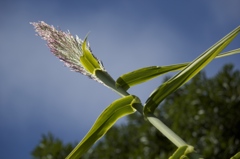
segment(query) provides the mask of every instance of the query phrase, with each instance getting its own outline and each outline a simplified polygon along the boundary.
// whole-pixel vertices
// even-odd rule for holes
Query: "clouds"
[[[154,1],[150,3],[145,1],[91,2],[67,1],[44,1],[34,2],[30,1],[12,2],[7,1],[1,5],[0,46],[0,128],[2,132],[0,139],[2,145],[6,145],[4,152],[0,154],[0,158],[29,158],[29,153],[40,139],[40,134],[51,131],[66,142],[80,140],[103,109],[119,96],[98,83],[78,73],[72,72],[50,53],[43,40],[36,36],[33,28],[28,22],[43,20],[49,24],[60,27],[64,31],[69,30],[73,35],[77,34],[82,39],[90,31],[89,39],[94,55],[101,59],[109,73],[115,78],[126,72],[142,67],[152,65],[165,65],[183,62],[192,60],[239,24],[237,17],[239,9],[235,6],[239,6],[237,1],[228,2],[220,1],[211,2],[207,1],[191,2],[186,3],[180,2],[173,2]],[[144,102],[153,89],[162,82],[162,77],[142,85],[131,88],[130,92],[139,96]],[[236,68],[240,68],[239,55],[220,59],[215,61],[207,67],[208,74],[214,74],[224,63],[233,62]],[[230,47],[233,49],[239,47],[239,36]],[[11,149],[17,150],[8,156]]]

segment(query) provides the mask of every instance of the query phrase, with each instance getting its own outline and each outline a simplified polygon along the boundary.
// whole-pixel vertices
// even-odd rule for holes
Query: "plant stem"
[[[101,70],[95,70],[95,76],[100,79],[103,83],[103,84],[117,93],[121,96],[123,97],[129,95],[129,93],[124,90],[124,89],[120,87],[118,88],[116,87],[116,83],[114,79],[106,72]]]
[[[165,136],[174,144],[178,147],[184,146],[187,145],[189,145],[184,141],[176,134],[169,128],[159,119],[153,114],[148,114],[146,117],[151,124],[155,127]],[[137,111],[143,115],[143,106],[141,105],[136,105],[135,108]]]
[[[185,145],[189,145],[184,141],[176,134],[162,122],[162,121],[152,114],[151,114],[147,116],[148,121],[154,126],[164,135],[173,143],[178,147],[184,146]]]
[[[155,127],[164,135],[173,143],[178,147],[180,147],[188,144],[185,142],[176,134],[169,128],[159,119],[153,114],[148,114],[146,117],[151,124]],[[115,80],[106,72],[101,70],[97,70],[96,69],[95,74],[105,85],[113,90],[123,97],[129,95],[129,93],[120,87],[118,89],[115,84]],[[143,105],[141,104],[137,105],[136,104],[135,108],[137,111],[143,115]]]

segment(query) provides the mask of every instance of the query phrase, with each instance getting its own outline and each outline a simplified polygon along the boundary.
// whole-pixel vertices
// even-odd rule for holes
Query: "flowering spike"
[[[97,69],[101,69],[99,70],[105,71],[105,70],[100,60],[97,59],[92,53],[89,44],[88,45],[86,41],[87,39],[86,37],[84,41],[80,39],[79,39],[77,35],[75,38],[71,35],[69,31],[68,32],[64,32],[60,30],[58,30],[42,21],[38,22],[29,23],[34,26],[38,36],[47,41],[47,44],[50,49],[50,51],[62,61],[64,62],[65,66],[69,67],[70,69],[74,71],[79,72],[101,83],[102,83],[94,74],[94,70]]]

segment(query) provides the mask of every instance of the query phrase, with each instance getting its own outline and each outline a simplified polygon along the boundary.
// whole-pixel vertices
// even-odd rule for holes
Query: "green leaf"
[[[122,117],[133,113],[136,111],[134,107],[132,107],[141,103],[137,96],[130,95],[121,98],[115,101],[105,109],[97,119],[90,130],[89,131],[86,135],[74,149],[68,156],[67,159],[78,159],[98,140],[113,126],[118,119]]]
[[[186,156],[186,152],[190,153],[187,151],[189,151],[188,148],[190,146],[186,145],[181,147],[180,147],[175,151],[173,155],[168,158],[171,159],[175,159],[186,158],[184,157],[188,158]],[[193,149],[191,146],[191,151],[193,151]]]
[[[86,38],[85,38],[81,47],[83,54],[80,58],[81,59],[79,59],[81,63],[88,72],[89,70],[89,73],[93,74],[94,70],[97,69],[102,69],[100,61],[97,60],[97,59],[92,53],[89,46],[88,47],[87,40],[87,35]]]
[[[183,70],[173,77],[161,85],[156,89],[153,92],[147,100],[145,105],[144,108],[144,112],[145,116],[148,113],[153,113],[154,111],[160,103],[162,101],[170,94],[192,78],[193,77],[199,72],[209,63],[228,45],[237,35],[240,31],[240,26],[239,26],[227,35],[212,46],[197,58],[189,64]]]
[[[177,64],[165,66],[152,66],[139,69],[122,75],[117,79],[116,83],[116,87],[118,88],[122,87],[124,90],[128,90],[129,88],[133,86],[150,80],[164,74],[169,72],[181,70],[185,68],[189,63],[189,62],[185,63]],[[221,55],[216,56],[216,58],[219,58],[235,54],[240,53],[240,49],[236,49],[226,52],[219,54]]]
[[[153,66],[142,68],[137,70],[123,75],[117,79],[116,83],[116,87],[121,87],[126,90],[130,88],[132,86],[145,82],[154,78],[160,75],[167,73],[167,72],[179,70],[185,68],[187,64],[183,63],[185,64],[179,64],[167,66]]]
[[[229,159],[240,159],[240,152],[239,152],[232,157]]]
[[[240,48],[233,50],[219,54],[216,58],[220,58],[232,55],[240,53]]]
[[[202,159],[204,158],[200,157],[200,155],[195,152],[193,147],[189,145],[184,145],[186,146],[182,146],[177,149],[172,156],[169,157],[169,159]]]

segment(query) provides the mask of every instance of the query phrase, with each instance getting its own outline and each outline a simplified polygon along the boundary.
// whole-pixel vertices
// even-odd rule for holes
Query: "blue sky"
[[[72,1],[56,1],[4,0],[0,2],[0,78],[0,141],[1,145],[0,158],[4,159],[23,158],[30,158],[30,153],[40,140],[43,133],[51,132],[65,142],[73,142],[81,140],[103,109],[119,96],[98,83],[78,73],[72,72],[67,68],[55,57],[51,54],[44,41],[36,36],[33,28],[28,22],[44,21],[49,24],[60,27],[64,31],[70,30],[73,35],[77,34],[81,39],[90,31],[89,40],[94,54],[103,61],[105,67],[115,79],[122,74],[141,67],[156,65],[166,65],[191,61],[217,41],[239,25],[240,1],[236,0],[227,1],[223,0],[181,1],[159,1],[155,0],[149,1],[145,0],[99,1],[84,1],[80,0]],[[230,57],[214,60],[206,69],[207,75],[212,76],[219,71],[224,64],[233,63],[236,69],[240,69],[240,55],[235,55]],[[152,91],[162,82],[162,77],[130,89],[130,93],[137,95],[144,102]],[[227,50],[239,48],[240,37],[237,37]]]

